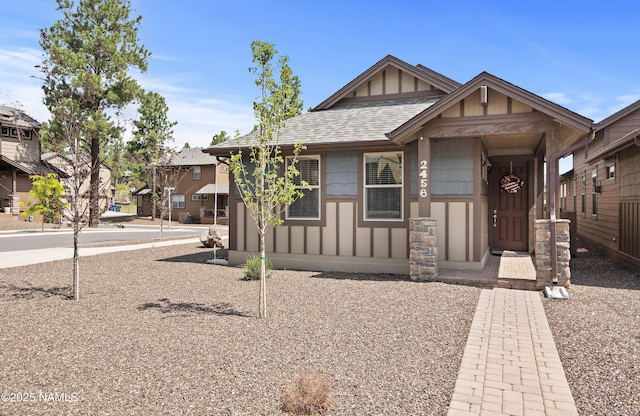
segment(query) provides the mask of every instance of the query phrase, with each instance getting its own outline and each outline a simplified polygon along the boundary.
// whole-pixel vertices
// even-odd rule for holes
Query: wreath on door
[[[512,173],[501,178],[500,182],[501,190],[514,194],[520,191],[524,185],[524,181],[522,180]]]

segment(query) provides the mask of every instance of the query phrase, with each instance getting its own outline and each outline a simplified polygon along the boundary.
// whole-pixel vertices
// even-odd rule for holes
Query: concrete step
[[[498,279],[495,285],[496,288],[519,289],[522,290],[538,290],[537,284],[536,280],[529,279],[507,278],[498,278]]]

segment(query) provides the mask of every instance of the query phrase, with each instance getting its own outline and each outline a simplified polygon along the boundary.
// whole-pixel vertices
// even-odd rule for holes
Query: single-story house
[[[594,125],[596,133],[594,140],[589,144],[573,152],[573,170],[565,174],[561,180],[561,207],[575,218],[578,237],[601,248],[614,257],[640,267],[640,99]]]
[[[554,161],[568,149],[590,136],[593,121],[486,72],[462,84],[421,65],[414,66],[392,56],[386,56],[311,110],[286,121],[279,140],[285,153],[297,142],[308,146],[301,158],[301,173],[313,188],[305,191],[306,196],[292,204],[283,216],[284,222],[267,236],[267,252],[275,266],[300,269],[409,274],[411,261],[418,255],[413,248],[416,219],[429,218],[435,226],[431,237],[424,239],[435,243],[438,268],[482,269],[492,252],[506,250],[533,252],[536,222],[545,216],[545,161]],[[247,256],[258,251],[257,231],[238,194],[232,191],[229,197],[230,217],[229,264],[242,264]],[[226,142],[205,150],[221,159],[251,144],[249,135]]]

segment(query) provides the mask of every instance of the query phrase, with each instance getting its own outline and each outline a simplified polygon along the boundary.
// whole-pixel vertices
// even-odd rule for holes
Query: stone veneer
[[[438,277],[437,252],[437,220],[425,217],[409,219],[409,243],[410,253],[409,257],[410,263],[410,279],[417,281],[423,281],[434,280]]]
[[[551,268],[551,241],[550,220],[535,220],[535,248],[536,278],[538,287],[543,287],[551,284],[553,279]],[[557,262],[557,284],[569,288],[570,286],[570,261],[571,257],[570,248],[570,233],[569,231],[570,221],[563,219],[556,219],[556,226]]]

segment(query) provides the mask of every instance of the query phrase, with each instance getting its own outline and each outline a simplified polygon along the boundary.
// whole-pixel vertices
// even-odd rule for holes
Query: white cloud
[[[542,97],[557,104],[565,106],[570,104],[574,102],[574,100],[568,96],[568,94],[564,92],[549,92],[551,93],[546,93],[542,94]]]
[[[204,90],[200,91],[188,86],[189,74],[173,74],[169,76],[152,78],[144,74],[136,75],[144,89],[156,91],[164,96],[169,107],[169,120],[179,122],[174,128],[174,143],[169,145],[181,149],[186,141],[193,147],[208,147],[213,135],[223,130],[232,135],[237,129],[244,133],[250,130],[254,123],[251,102],[243,103],[240,97],[215,97]],[[0,104],[19,107],[40,122],[49,120],[50,114],[42,102],[43,96],[41,80],[34,78],[39,72],[33,67],[41,62],[42,52],[36,49],[23,48],[13,50],[0,48],[0,84],[3,88],[0,98]],[[122,113],[120,120],[126,127],[125,139],[131,138],[131,120],[137,117],[137,107],[129,106]]]

